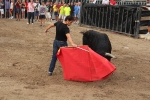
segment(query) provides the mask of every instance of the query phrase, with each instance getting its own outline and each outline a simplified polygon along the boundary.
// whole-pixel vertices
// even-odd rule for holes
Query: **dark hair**
[[[74,21],[74,17],[69,15],[70,16],[66,16],[65,21],[68,21],[66,20],[70,21]]]

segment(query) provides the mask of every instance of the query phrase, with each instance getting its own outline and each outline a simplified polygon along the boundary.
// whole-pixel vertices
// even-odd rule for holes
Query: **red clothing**
[[[110,0],[110,5],[116,5],[116,1],[114,0]]]
[[[55,6],[59,9],[62,5],[63,4],[58,4]]]
[[[16,4],[16,8],[18,9],[22,8],[20,6],[21,2],[17,2]]]
[[[25,2],[25,10],[28,10],[28,2]]]

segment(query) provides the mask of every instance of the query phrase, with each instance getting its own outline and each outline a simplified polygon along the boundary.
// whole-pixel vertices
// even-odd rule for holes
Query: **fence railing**
[[[146,16],[150,16],[150,11],[142,11],[142,9],[140,5],[119,5],[115,6],[107,5],[95,4],[83,3],[81,10],[81,13],[80,24],[90,25],[91,26],[98,27],[102,29],[109,30],[116,32],[130,35],[136,37],[134,38],[138,38],[139,36],[139,32],[143,32],[140,29],[141,26],[146,26],[149,20],[143,21],[141,21],[141,15],[142,17]],[[147,31],[147,30],[146,28],[143,33],[144,35]]]

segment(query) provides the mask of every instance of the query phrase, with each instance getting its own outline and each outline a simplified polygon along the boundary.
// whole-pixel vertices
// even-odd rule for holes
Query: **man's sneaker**
[[[27,24],[29,24],[28,21]]]
[[[32,24],[33,26],[33,23]]]
[[[52,72],[48,72],[48,76],[52,76]]]

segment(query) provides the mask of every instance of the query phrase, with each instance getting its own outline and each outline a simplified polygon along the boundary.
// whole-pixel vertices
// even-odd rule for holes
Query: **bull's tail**
[[[112,58],[117,58],[115,56],[109,53],[105,53],[105,56],[108,56]]]

